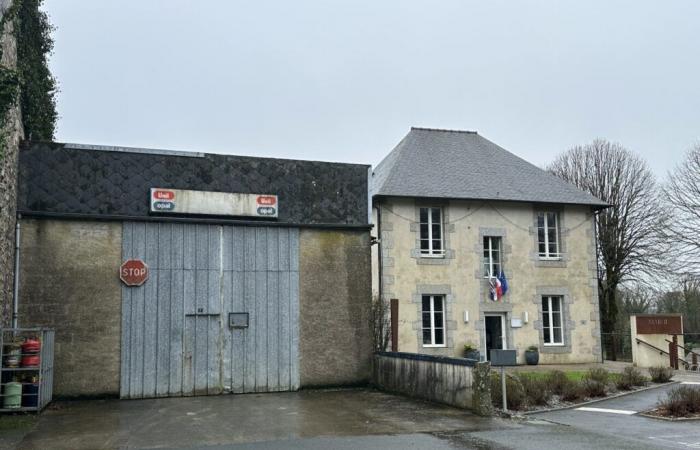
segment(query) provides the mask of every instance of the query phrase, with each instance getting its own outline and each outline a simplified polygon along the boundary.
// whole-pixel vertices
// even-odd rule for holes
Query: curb
[[[526,416],[558,411],[570,409],[593,404],[638,393],[660,388],[681,383],[678,381],[672,381],[667,383],[657,384],[632,391],[628,391],[597,399],[565,406],[541,410],[529,411],[522,412],[521,414]]]
[[[700,421],[700,417],[670,417],[658,416],[650,414],[646,412],[641,412],[636,415],[643,416],[649,418],[654,419],[671,422],[697,421]]]

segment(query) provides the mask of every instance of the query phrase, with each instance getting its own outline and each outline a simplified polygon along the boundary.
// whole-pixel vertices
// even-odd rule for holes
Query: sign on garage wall
[[[249,194],[203,191],[160,188],[151,188],[150,203],[150,211],[154,213],[173,214],[190,214],[228,216],[240,216],[278,218],[278,195],[266,194]]]
[[[149,273],[147,265],[140,259],[127,259],[120,267],[120,278],[123,283],[128,286],[141,286],[148,278]]]

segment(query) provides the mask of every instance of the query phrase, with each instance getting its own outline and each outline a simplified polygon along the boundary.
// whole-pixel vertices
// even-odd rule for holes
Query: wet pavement
[[[352,436],[402,435],[427,432],[499,429],[510,426],[507,421],[479,417],[462,410],[383,393],[369,389],[303,391],[290,393],[254,394],[144,400],[118,400],[63,402],[44,412],[36,425],[17,445],[18,449],[184,448],[201,448],[275,441],[300,441],[309,438]]]
[[[643,416],[638,413],[653,409],[659,399],[665,398],[668,391],[680,385],[674,384],[639,392],[617,398],[597,402],[586,406],[589,410],[571,409],[531,415],[532,417],[558,424],[574,427],[584,432],[588,431],[611,436],[631,442],[636,442],[642,445],[650,445],[660,448],[700,448],[700,421],[666,421]]]
[[[42,414],[36,424],[12,443],[0,437],[0,447],[23,449],[200,449],[211,450],[234,449],[397,449],[416,448],[447,449],[540,449],[547,448],[569,449],[600,448],[633,449],[638,450],[678,446],[660,440],[674,433],[689,433],[688,428],[700,430],[699,424],[660,423],[672,426],[650,434],[637,429],[645,425],[624,420],[657,421],[638,416],[601,417],[595,414],[571,410],[537,415],[534,420],[522,421],[479,417],[462,410],[367,389],[301,391],[292,393],[253,394],[143,400],[97,400],[59,403]],[[630,405],[614,403],[610,408]],[[622,431],[629,426],[638,431]]]

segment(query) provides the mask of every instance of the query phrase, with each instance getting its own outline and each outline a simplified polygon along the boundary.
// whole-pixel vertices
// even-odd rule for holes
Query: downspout
[[[377,232],[377,237],[378,245],[377,243],[378,271],[378,289],[379,301],[383,301],[383,279],[382,275],[383,271],[382,268],[383,264],[382,255],[381,228],[381,206],[378,202],[377,207],[377,222],[376,226]]]
[[[22,215],[18,215],[16,221],[15,258],[14,265],[13,296],[12,328],[18,328],[19,295],[20,262],[20,249],[21,227],[20,220]]]

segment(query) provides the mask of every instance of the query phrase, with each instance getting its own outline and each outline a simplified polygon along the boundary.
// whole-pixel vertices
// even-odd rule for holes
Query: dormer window
[[[443,219],[442,208],[438,207],[421,207],[419,212],[420,224],[420,251],[421,257],[443,257],[445,253],[443,237]]]
[[[559,220],[559,213],[555,212],[539,212],[537,216],[538,248],[539,258],[545,260],[557,260],[561,259]]]

